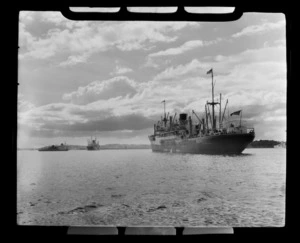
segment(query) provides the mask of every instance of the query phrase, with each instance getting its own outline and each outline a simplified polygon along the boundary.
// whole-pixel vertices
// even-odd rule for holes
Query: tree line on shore
[[[256,140],[254,141],[248,145],[248,148],[273,148],[277,145],[283,144],[281,143],[283,142],[272,140]],[[286,142],[284,142],[284,145],[286,145]]]

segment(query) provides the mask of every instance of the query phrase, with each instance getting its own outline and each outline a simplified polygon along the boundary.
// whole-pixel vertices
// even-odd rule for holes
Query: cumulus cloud
[[[196,59],[193,59],[192,61],[186,64],[181,64],[174,67],[175,66],[172,66],[166,69],[154,77],[154,80],[174,80],[179,78],[186,74],[190,74],[198,72],[200,71],[198,70],[204,66]]]
[[[193,41],[188,41],[186,42],[182,45],[178,47],[172,48],[166,49],[168,50],[161,51],[154,53],[149,54],[149,57],[156,57],[161,56],[176,55],[181,54],[185,52],[193,49],[199,47],[203,46],[203,41],[199,40],[191,40]]]
[[[198,26],[197,23],[186,22],[175,24],[171,22],[93,22],[91,21],[87,22],[83,21],[79,22],[67,20],[60,13],[50,12],[48,13],[41,13],[29,15],[32,18],[44,22],[52,23],[56,27],[51,29],[42,36],[35,38],[32,37],[30,32],[25,28],[28,23],[24,15],[20,20],[20,25],[22,28],[20,32],[20,45],[23,58],[27,56],[39,59],[45,59],[53,56],[58,53],[62,54],[72,53],[67,60],[62,63],[62,65],[70,65],[85,61],[83,57],[87,58],[93,53],[110,50],[108,49],[115,47],[122,51],[143,50],[148,50],[148,43],[165,42],[167,43],[175,41],[178,37],[173,32],[189,26]]]
[[[212,57],[207,58],[202,64],[208,67],[213,67],[216,74],[229,74],[235,68],[237,73],[239,69],[241,73],[250,75],[250,73],[255,74],[254,69],[251,72],[250,68],[245,72],[240,68],[246,65],[250,65],[254,68],[253,64],[257,67],[261,66],[260,69],[264,69],[263,64],[266,63],[273,64],[280,68],[280,71],[284,71],[286,68],[286,47],[282,45],[277,45],[275,46],[266,46],[261,48],[255,49],[248,49],[237,54],[224,56],[225,55],[219,55]],[[272,73],[269,67],[271,65],[267,65],[266,68],[270,74]],[[277,68],[274,72],[278,72]]]
[[[285,50],[284,46],[271,46],[258,49],[250,49],[234,55],[224,56],[219,55],[210,62],[205,61],[201,62],[196,59],[188,63],[170,67],[155,76],[154,80],[156,84],[161,85],[161,92],[174,95],[179,102],[183,97],[187,102],[183,108],[194,109],[199,106],[202,109],[204,103],[211,97],[210,80],[210,76],[206,75],[206,71],[213,67],[216,84],[215,91],[223,93],[223,99],[229,98],[230,106],[239,108],[250,105],[272,105],[284,104],[286,101],[286,73]],[[182,85],[180,88],[181,94],[171,89],[175,86],[169,87],[170,84],[178,84],[179,79]],[[190,97],[197,97],[196,101]]]
[[[159,114],[161,98],[167,100],[168,109],[174,111],[179,104],[182,109],[194,109],[203,105],[210,96],[210,80],[206,72],[209,68],[214,67],[217,83],[215,91],[223,93],[223,99],[229,98],[231,106],[239,105],[272,104],[284,103],[286,98],[286,66],[281,57],[271,56],[268,55],[274,50],[268,46],[268,51],[262,49],[254,50],[248,50],[232,56],[224,56],[221,58],[227,66],[226,72],[217,68],[222,64],[220,60],[209,63],[201,62],[195,59],[188,63],[170,67],[155,76],[150,82],[138,84],[132,80],[124,77],[119,77],[104,81],[96,81],[84,87],[80,87],[78,90],[65,95],[64,99],[75,104],[89,104],[89,107],[96,107],[99,109],[110,108],[113,115],[138,112],[147,116],[151,114]],[[274,86],[272,91],[268,90],[270,86]],[[263,55],[255,57],[259,53]]]
[[[197,26],[197,23],[186,22],[175,24],[171,22],[134,22],[126,22],[115,24],[111,30],[103,35],[106,37],[113,38],[110,40],[114,41],[116,47],[123,51],[129,51],[133,50],[142,49],[147,50],[146,44],[149,43],[163,42],[167,43],[175,41],[178,37],[174,33],[174,32],[186,27],[192,27]]]
[[[75,91],[63,95],[63,100],[70,101],[75,104],[87,104],[99,100],[114,98],[120,96],[124,97],[127,96],[131,96],[137,92],[136,87],[137,89],[137,84],[132,80],[124,76],[118,76],[108,80],[100,81],[95,81],[83,87],[80,87]]]
[[[65,29],[66,30],[53,29],[47,33],[47,37],[43,38],[38,38],[34,37],[27,31],[24,28],[19,34],[19,41],[20,49],[22,57],[26,57],[28,56],[39,59],[45,59],[51,57],[60,51],[63,52],[68,51],[74,44],[77,40],[70,41],[70,34],[69,30]]]
[[[182,46],[167,49],[165,50],[154,53],[149,54],[148,57],[152,58],[155,57],[168,56],[179,55],[185,52],[192,50],[196,48],[210,45],[215,44],[221,41],[223,39],[221,38],[217,38],[217,39],[209,41],[195,40],[188,41],[181,45]]]
[[[248,26],[243,29],[239,32],[232,35],[232,37],[237,38],[243,36],[250,36],[256,34],[264,33],[268,31],[275,30],[281,28],[285,26],[285,20],[280,21],[275,23],[271,22],[264,23],[260,25],[254,25]]]
[[[195,40],[188,41],[181,45],[181,46],[169,48],[168,49],[159,51],[154,53],[150,53],[147,57],[146,62],[144,65],[146,67],[151,67],[158,68],[163,64],[168,64],[170,61],[170,59],[165,59],[164,61],[164,58],[168,58],[171,56],[179,56],[180,59],[180,55],[193,50],[200,47],[203,47],[215,44],[223,40],[222,38],[217,38],[209,41]]]
[[[175,86],[163,86],[153,82],[138,85],[134,82],[124,77],[119,77],[104,81],[102,86],[100,82],[94,82],[89,85],[80,88],[67,96],[68,101],[73,101],[73,103],[57,103],[36,107],[28,112],[24,112],[19,122],[21,131],[25,131],[32,136],[41,137],[70,136],[78,135],[83,136],[90,132],[103,131],[110,131],[139,130],[152,128],[155,121],[159,118],[162,113],[161,98],[164,97],[168,100],[167,107],[170,112],[174,111],[175,106],[178,110],[179,105],[183,108],[190,100],[191,94],[187,91],[181,94],[183,87]],[[120,81],[121,84],[130,84],[130,87],[135,87],[135,94],[131,96],[125,95],[126,91],[122,97],[115,89],[119,85],[113,86]],[[95,101],[90,103],[88,102],[80,103],[80,98],[86,98],[92,93],[97,93],[97,89],[99,92],[98,97],[94,97]],[[104,93],[110,92],[114,92],[104,98]],[[113,98],[110,96],[120,95]],[[120,90],[125,90],[122,86]]]
[[[112,107],[99,107],[95,105],[94,106],[89,104],[89,105],[84,106],[78,105],[71,106],[66,108],[66,112],[67,112],[71,115],[73,115],[81,118],[80,121],[83,122],[99,120],[108,118],[109,117],[114,115]]]
[[[79,135],[86,136],[87,133],[105,132],[110,131],[127,131],[125,130],[136,131],[141,130],[153,127],[153,120],[144,116],[140,114],[128,114],[130,115],[116,116],[110,116],[106,118],[93,120],[83,121],[68,122],[65,120],[61,121],[57,120],[49,120],[45,118],[35,119],[35,122],[39,122],[41,124],[38,126],[34,126],[25,124],[21,124],[20,128],[22,132],[26,132],[30,134],[30,136],[37,137],[44,137],[63,136],[67,137],[70,136]]]
[[[130,130],[139,130],[147,128],[152,127],[154,121],[139,114],[129,114],[131,115],[117,116],[111,116],[107,118],[99,120],[94,120],[86,122],[77,122],[73,124],[69,125],[65,124],[49,123],[45,124],[42,128],[49,129],[65,131],[107,131]]]
[[[35,108],[35,105],[32,103],[24,99],[23,95],[20,95],[19,93],[18,98],[18,112],[25,112],[34,108]]]
[[[30,33],[26,30],[25,25],[24,23],[20,23],[19,26],[19,46],[23,47],[23,52],[29,51],[30,48],[36,40],[36,38]],[[19,57],[22,58],[24,57],[24,54],[19,52]]]
[[[75,21],[71,21],[65,18],[64,17],[61,13],[57,11],[58,12],[51,11],[47,11],[45,12],[38,12],[32,13],[37,16],[36,17],[40,19],[40,21],[45,22],[52,23],[56,25],[56,26],[60,26],[63,25],[67,27],[67,23],[69,22],[71,23],[75,23]],[[30,14],[33,12],[29,12]]]
[[[33,22],[34,20],[34,12],[24,11],[20,11],[19,14],[19,21],[23,23],[23,24],[27,23],[25,24],[29,24]]]
[[[71,66],[75,65],[79,63],[86,63],[88,58],[91,54],[92,53],[84,53],[81,55],[73,55],[69,56],[67,60],[60,63],[59,66],[65,67],[67,66]]]
[[[134,71],[130,68],[126,67],[122,67],[117,65],[115,69],[113,70],[114,71],[109,74],[112,75],[119,75],[123,74]]]
[[[34,107],[19,114],[18,124],[25,124],[30,127],[33,127],[38,128],[44,124],[46,122],[65,123],[69,123],[67,124],[77,121],[82,120],[81,117],[75,114],[70,113],[67,109],[70,107],[74,107],[74,105],[72,104],[60,103],[51,103],[53,104],[49,104],[41,106]]]
[[[224,56],[219,56],[211,62],[206,63],[206,65],[213,67],[215,80],[217,81],[215,89],[216,92],[222,92],[230,101],[231,106],[239,106],[241,109],[243,106],[259,104],[264,105],[286,103],[286,90],[287,86],[286,73],[285,48],[281,47],[266,47],[261,49],[247,50],[236,55]]]

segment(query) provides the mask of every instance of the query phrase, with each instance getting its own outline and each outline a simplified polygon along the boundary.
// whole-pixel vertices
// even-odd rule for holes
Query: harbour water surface
[[[17,151],[17,222],[21,225],[75,225],[160,226],[217,226],[250,227],[284,226],[285,220],[286,149],[246,149],[240,156],[224,156],[154,153],[150,150],[106,150],[92,151],[74,150],[61,152]]]

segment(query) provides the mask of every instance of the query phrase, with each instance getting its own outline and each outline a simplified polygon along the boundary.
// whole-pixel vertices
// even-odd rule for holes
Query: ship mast
[[[166,127],[167,118],[166,117],[165,104],[165,100],[163,100],[162,103],[164,103],[164,117],[163,122],[164,120],[164,126]]]
[[[208,131],[209,130],[208,123],[208,119],[207,108],[207,104],[205,104],[205,108],[206,122],[206,130]]]
[[[212,73],[212,119],[213,117],[212,125],[212,129],[214,132],[215,128],[215,122],[214,107],[214,92],[213,77],[213,69],[210,70],[212,70],[211,75]]]
[[[207,110],[209,119],[210,121],[212,131],[213,129],[213,123],[210,112],[209,106],[207,106]],[[207,103],[209,104],[208,101]]]
[[[214,102],[214,90],[213,75],[213,69],[211,69],[206,73],[209,74],[211,73],[212,77],[212,102],[207,104],[212,105],[212,130],[214,131],[216,126],[214,125],[216,125],[215,122],[215,116],[214,107],[216,104],[220,104],[218,102]]]
[[[220,97],[219,110],[219,129],[222,129],[221,116],[221,102],[222,96],[220,92]]]

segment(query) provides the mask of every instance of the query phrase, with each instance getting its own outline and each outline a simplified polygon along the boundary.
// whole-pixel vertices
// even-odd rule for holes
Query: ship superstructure
[[[230,124],[223,126],[224,117],[228,101],[226,103],[224,110],[222,115],[221,105],[222,95],[220,94],[219,102],[215,102],[214,91],[213,69],[211,69],[206,73],[212,75],[212,101],[205,104],[205,117],[200,119],[196,112],[192,111],[198,121],[197,123],[193,122],[192,117],[186,113],[179,114],[179,120],[175,119],[176,115],[172,116],[166,115],[165,106],[166,102],[164,99],[164,117],[154,125],[154,134],[149,136],[151,147],[153,152],[193,153],[194,154],[240,154],[254,139],[255,135],[254,128],[249,128],[245,126],[242,126],[242,109],[231,113],[231,116],[236,115],[240,115],[240,121],[238,125]],[[215,106],[219,105],[219,117],[218,122],[215,113]],[[210,111],[210,106],[212,110],[212,114]]]

